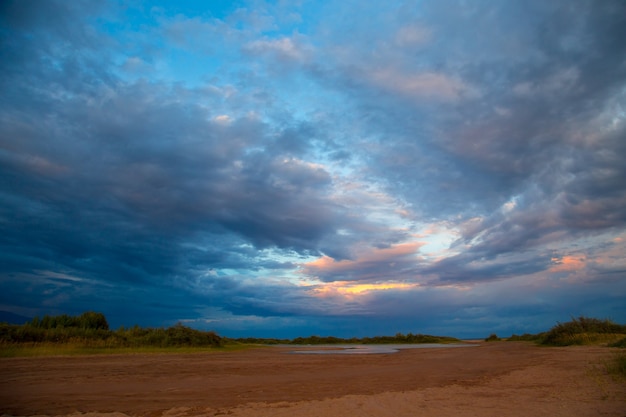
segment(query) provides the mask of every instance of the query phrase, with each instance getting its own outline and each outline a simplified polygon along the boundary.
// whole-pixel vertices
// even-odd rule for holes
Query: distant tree
[[[77,327],[88,329],[105,330],[109,330],[109,325],[104,314],[98,312],[88,311],[79,316],[77,320],[79,325]]]
[[[66,314],[55,316],[44,315],[43,318],[36,317],[31,320],[30,325],[34,327],[46,329],[67,328],[75,328],[101,330],[109,330],[109,326],[104,314],[97,312],[89,311],[77,316],[70,316]]]

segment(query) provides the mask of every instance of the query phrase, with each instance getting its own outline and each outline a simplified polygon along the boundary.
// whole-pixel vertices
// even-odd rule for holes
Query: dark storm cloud
[[[406,88],[416,89],[408,99],[405,91],[387,90],[381,108],[372,99],[379,100],[380,90],[374,95],[370,88],[361,90],[359,98],[373,114],[373,123],[385,125],[389,142],[369,157],[393,190],[400,193],[426,216],[461,213],[468,218],[479,215],[488,217],[485,239],[492,240],[492,251],[517,250],[558,229],[567,233],[582,229],[599,231],[624,224],[623,213],[626,177],[620,155],[624,155],[624,131],[610,129],[615,120],[623,120],[626,46],[623,42],[626,11],[622,2],[570,2],[494,4],[490,2],[448,3],[427,3],[424,17],[414,22],[430,30],[432,42],[402,51],[403,59],[394,70],[398,76],[407,76]],[[422,97],[418,78],[409,79],[409,75],[435,71],[445,76],[439,88],[443,101],[434,105]],[[500,215],[500,207],[516,196],[524,199],[524,211],[512,217]],[[460,80],[470,91],[466,97],[445,97],[445,85],[454,85],[451,80]],[[430,64],[410,61],[409,54],[428,57]],[[553,217],[553,224],[546,226],[545,213]]]
[[[624,11],[621,2],[570,2],[493,4],[489,2],[426,4],[423,16],[411,22],[431,33],[428,41],[387,52],[394,27],[386,27],[372,43],[373,54],[390,58],[386,65],[377,62],[374,67],[367,57],[348,54],[351,63],[340,61],[339,66],[344,65],[345,89],[354,95],[362,114],[368,114],[369,125],[385,126],[379,153],[367,155],[393,190],[401,193],[426,215],[489,213],[517,193],[523,193],[531,183],[557,187],[552,176],[541,175],[547,166],[564,165],[563,158],[585,145],[574,140],[573,135],[600,132],[610,120],[603,120],[602,113],[623,102],[623,87],[626,76],[623,58],[626,51],[622,42]],[[622,146],[606,139],[601,132],[597,144],[588,144],[582,153],[606,152],[619,154]],[[590,155],[576,160],[576,165],[565,169],[588,172],[603,168],[602,162]],[[381,72],[381,67],[395,76],[396,86],[371,76]],[[338,41],[348,50],[362,51],[341,35]],[[362,61],[361,69],[355,69],[354,58]],[[623,190],[624,182],[622,177],[616,190]],[[577,173],[565,171],[557,174],[564,176]],[[432,103],[432,95],[441,99]]]
[[[10,3],[4,10],[4,30],[26,39],[20,44],[4,41],[2,54],[12,58],[4,61],[6,93],[2,107],[0,174],[3,179],[3,263],[5,272],[15,273],[26,270],[63,270],[111,282],[119,280],[145,283],[166,282],[181,272],[215,268],[256,269],[256,264],[268,266],[267,262],[240,247],[246,241],[260,248],[276,246],[297,251],[317,253],[322,237],[332,232],[341,217],[339,209],[323,199],[332,179],[321,166],[310,165],[293,156],[313,132],[302,125],[277,131],[252,116],[222,122],[204,105],[215,98],[204,91],[143,81],[128,83],[103,70],[74,63],[97,52],[98,46],[82,41],[80,10],[69,9],[50,21],[37,17],[46,10],[23,10],[22,5]],[[65,32],[57,19],[74,19],[76,28]],[[65,42],[55,50],[49,49],[56,40]],[[16,70],[17,62],[27,71]]]
[[[216,128],[196,115],[189,116],[177,106],[167,104],[167,95],[145,97],[140,89],[132,88],[128,95],[113,98],[94,108],[81,103],[57,103],[47,116],[53,121],[28,127],[34,139],[30,144],[27,138],[16,144],[6,143],[2,176],[7,179],[7,190],[14,198],[8,214],[14,224],[23,223],[19,229],[22,236],[29,230],[49,238],[48,247],[56,247],[58,252],[71,258],[88,257],[90,247],[103,249],[111,241],[120,242],[123,247],[106,249],[108,253],[137,258],[137,264],[158,266],[162,258],[156,257],[157,265],[140,258],[139,253],[167,253],[169,247],[196,233],[223,233],[229,229],[260,246],[274,245],[302,250],[317,250],[315,244],[332,226],[330,219],[333,207],[320,201],[319,191],[329,185],[330,177],[320,168],[310,167],[296,160],[244,152],[245,147],[261,145],[263,124],[250,120],[237,121],[227,128]],[[80,118],[88,129],[55,134],[58,119],[69,124]],[[133,236],[141,243],[138,248],[129,247],[129,238]],[[7,121],[5,132],[22,121],[13,119]],[[36,149],[36,142],[44,137],[46,148]],[[289,197],[295,189],[300,190],[297,198]],[[156,98],[161,104],[145,105]],[[119,259],[123,265],[131,260]]]

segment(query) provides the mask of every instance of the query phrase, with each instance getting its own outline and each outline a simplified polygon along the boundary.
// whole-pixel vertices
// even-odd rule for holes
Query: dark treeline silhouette
[[[218,347],[223,345],[223,338],[211,331],[202,331],[190,328],[179,323],[169,328],[144,328],[136,326],[127,329],[122,327],[114,331],[110,330],[107,320],[102,313],[92,312],[86,312],[78,316],[71,316],[65,315],[36,317],[31,321],[21,325],[0,324],[0,343],[8,344],[39,343],[71,343],[91,347],[104,347],[108,348],[127,347]]]
[[[129,328],[120,327],[116,330],[110,330],[106,317],[101,313],[89,311],[77,316],[62,315],[37,317],[22,325],[15,325],[0,323],[0,343],[5,344],[71,343],[88,347],[103,347],[107,348],[128,347],[220,347],[226,344],[283,344],[306,345],[335,344],[366,344],[449,343],[460,342],[457,338],[408,333],[406,334],[398,333],[394,336],[379,336],[359,338],[342,338],[330,336],[323,337],[314,335],[292,339],[262,338],[224,338],[211,331],[203,331],[190,328],[180,323],[168,328],[143,328],[136,325]]]
[[[251,338],[244,338],[232,339],[233,341],[241,343],[264,344],[283,344],[306,345],[337,344],[409,344],[432,343],[451,343],[460,342],[460,340],[452,337],[436,336],[409,333],[405,335],[398,332],[395,336],[379,336],[359,338],[342,338],[331,336],[318,336],[314,335],[307,337],[298,337],[294,339]]]
[[[73,343],[98,347],[219,347],[227,343],[248,344],[283,344],[306,345],[337,344],[390,344],[449,343],[460,342],[457,338],[410,333],[406,334],[398,333],[394,336],[379,336],[359,338],[342,338],[331,336],[320,336],[298,337],[294,339],[260,338],[224,338],[211,331],[203,331],[190,328],[180,323],[168,328],[143,328],[136,325],[129,328],[121,327],[117,330],[110,330],[105,314],[89,311],[77,316],[62,315],[37,317],[22,325],[0,324],[0,343],[8,344],[31,343]],[[584,344],[604,341],[609,343],[622,338],[626,335],[626,325],[619,324],[607,319],[603,320],[581,316],[565,323],[558,323],[548,331],[536,334],[513,335],[505,340],[514,341],[530,341],[545,345],[562,346],[574,344]],[[492,333],[485,341],[496,341],[501,339]]]
[[[100,330],[109,330],[109,326],[105,316],[101,313],[88,311],[78,316],[70,316],[66,314],[55,316],[46,315],[41,318],[35,317],[30,323],[31,326],[44,329],[69,328],[75,328]]]

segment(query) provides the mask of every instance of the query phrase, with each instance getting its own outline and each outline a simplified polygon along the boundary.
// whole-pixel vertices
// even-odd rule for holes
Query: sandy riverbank
[[[602,364],[615,350],[602,347],[541,348],[525,343],[490,343],[475,347],[447,349],[411,349],[392,354],[362,355],[296,355],[287,353],[293,348],[267,348],[233,352],[202,354],[113,355],[41,358],[16,358],[0,360],[0,413],[23,416],[42,415],[63,415],[168,416],[324,416],[503,416],[549,415],[554,416],[626,416],[626,384],[606,375]]]

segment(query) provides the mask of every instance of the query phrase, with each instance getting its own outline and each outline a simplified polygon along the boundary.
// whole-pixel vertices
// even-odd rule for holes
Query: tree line
[[[292,339],[254,338],[246,338],[230,339],[238,343],[261,344],[283,344],[304,345],[349,344],[409,344],[432,343],[453,343],[460,342],[458,338],[407,333],[407,334],[398,333],[394,336],[380,336],[357,338],[342,338],[331,336],[321,336],[313,335],[306,337],[299,337]]]
[[[63,315],[37,317],[22,325],[15,325],[0,323],[0,344],[72,343],[85,346],[104,347],[220,347],[226,344],[281,344],[304,345],[339,344],[392,344],[425,343],[449,343],[460,342],[457,338],[410,333],[406,334],[398,333],[394,336],[379,336],[359,338],[342,338],[331,336],[319,336],[315,335],[290,339],[264,338],[230,338],[222,337],[211,331],[203,331],[190,328],[180,323],[167,328],[144,328],[136,325],[128,328],[121,327],[112,331],[104,314],[98,312],[88,311],[77,316]]]
[[[102,313],[94,312],[86,312],[78,316],[65,315],[36,317],[23,325],[0,324],[0,343],[6,344],[71,343],[91,347],[185,347],[222,347],[225,339],[211,331],[203,331],[190,328],[180,323],[167,328],[144,328],[136,326],[129,328],[120,327],[116,330],[110,330],[106,318]]]

